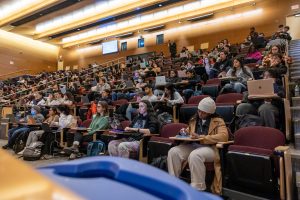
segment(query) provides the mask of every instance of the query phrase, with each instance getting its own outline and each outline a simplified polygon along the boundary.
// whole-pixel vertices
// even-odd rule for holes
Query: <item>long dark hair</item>
[[[62,113],[66,115],[69,115],[70,114],[70,110],[68,106],[64,105],[60,105],[58,106],[58,110],[61,114]]]
[[[243,73],[250,77],[251,77],[251,75],[246,69],[244,66],[243,59],[241,57],[237,57],[233,59],[236,60],[240,63],[242,71],[243,71]],[[232,76],[236,76],[236,69],[233,65],[233,69],[231,75]]]
[[[104,112],[104,116],[108,116],[109,115],[108,108],[108,103],[105,101],[99,101],[97,105],[98,106],[99,105],[103,106],[102,107],[105,111]],[[97,116],[101,116],[100,115],[97,111]]]
[[[144,102],[142,103],[146,104],[147,108],[147,114],[150,116],[155,116],[155,112],[153,107],[151,103],[149,102],[151,101],[146,100],[142,100],[139,102]]]
[[[173,84],[166,84],[165,87],[165,89],[169,90],[171,92],[170,96],[170,100],[174,100],[174,97],[175,89]]]

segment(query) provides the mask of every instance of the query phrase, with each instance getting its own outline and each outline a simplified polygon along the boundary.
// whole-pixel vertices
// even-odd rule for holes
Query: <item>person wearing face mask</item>
[[[159,124],[156,116],[152,106],[150,102],[146,100],[142,100],[139,104],[139,112],[130,125],[130,126],[125,128],[125,131],[128,131],[137,132],[128,138],[124,138],[119,140],[112,140],[108,145],[108,151],[110,156],[117,156],[127,158],[129,158],[131,152],[132,153],[137,153],[139,148],[140,142],[140,141],[143,137],[144,134],[153,134],[158,133],[159,129]]]
[[[183,143],[170,149],[168,153],[167,162],[169,173],[174,176],[179,177],[184,168],[183,163],[188,162],[189,167],[191,174],[191,186],[198,190],[202,191],[206,189],[205,177],[206,168],[204,162],[214,162],[215,176],[212,186],[212,191],[215,193],[220,194],[222,190],[222,180],[219,152],[215,145],[219,142],[224,142],[228,141],[228,132],[224,120],[215,113],[216,105],[213,99],[207,96],[206,98],[202,99],[198,105],[198,112],[190,120],[188,129],[182,129],[181,132],[184,132],[192,138],[202,138],[201,142],[187,143]]]
[[[148,83],[144,83],[142,78],[140,76],[137,81],[138,82],[135,86],[136,90],[138,91],[142,91],[143,89],[147,84]]]
[[[8,131],[8,143],[2,147],[4,149],[13,148],[13,144],[14,145],[17,138],[20,134],[24,134],[29,132],[30,131],[30,127],[26,126],[23,126],[19,127],[13,128]],[[41,123],[44,121],[44,117],[41,113],[40,114],[41,110],[39,106],[34,106],[31,108],[31,112],[30,115],[27,115],[24,120],[19,120],[22,122],[26,123],[30,123],[32,120],[36,122],[37,123]]]
[[[73,159],[76,158],[76,157],[79,152],[79,146],[83,140],[84,138],[84,141],[92,141],[93,137],[92,135],[97,131],[109,128],[109,119],[108,106],[107,102],[103,101],[99,101],[97,105],[97,113],[94,115],[91,123],[88,130],[87,135],[83,136],[83,133],[77,131],[74,135],[74,141],[72,146],[70,147],[65,148],[64,151],[69,154],[71,154],[69,159]],[[71,136],[67,138],[71,138],[72,135],[73,137],[73,133],[67,133]]]

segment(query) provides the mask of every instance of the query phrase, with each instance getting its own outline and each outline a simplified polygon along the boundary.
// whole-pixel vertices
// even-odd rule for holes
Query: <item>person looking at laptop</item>
[[[139,103],[138,114],[134,119],[130,125],[130,126],[125,128],[124,131],[137,132],[128,138],[124,138],[119,140],[112,140],[108,145],[108,151],[110,156],[118,156],[120,157],[129,158],[131,153],[133,153],[137,154],[139,148],[140,142],[140,141],[143,137],[144,134],[153,134],[158,133],[159,129],[159,124],[157,120],[157,117],[152,106],[150,102],[146,100],[143,100]]]
[[[246,90],[247,86],[247,81],[249,80],[253,80],[254,78],[252,72],[248,67],[243,65],[243,61],[242,58],[235,58],[233,62],[233,67],[229,69],[226,75],[226,77],[238,78],[236,80],[232,80],[223,87],[220,93],[224,93],[228,91],[234,90],[236,93],[240,93]]]
[[[285,96],[283,87],[282,86],[279,82],[280,80],[275,70],[271,69],[269,69],[264,72],[263,77],[265,79],[274,79],[274,93],[278,95],[278,97],[282,97],[280,98],[269,98],[257,100],[254,100],[248,99],[248,93],[245,93],[244,99],[243,99],[242,103],[237,106],[236,112],[236,116],[240,117],[246,114],[250,114],[257,115],[261,117],[264,123],[264,126],[275,128],[276,128],[276,120],[278,120],[279,116],[280,107],[282,107],[282,102],[281,98]]]
[[[165,102],[166,102],[166,104],[158,103],[155,107],[155,111],[157,111],[157,114],[160,114],[164,112],[168,112],[169,114],[173,115],[173,111],[172,106],[176,104],[182,104],[184,103],[184,99],[182,97],[175,89],[173,84],[167,84],[164,88],[164,92],[161,98],[159,99],[161,100]]]
[[[44,130],[37,130],[35,131],[31,131],[28,136],[25,147],[28,147],[33,143],[38,141],[44,133]],[[59,120],[58,112],[56,107],[52,107],[49,109],[48,118],[42,123],[46,123],[50,125],[53,122],[58,122]],[[18,155],[23,155],[24,150],[25,148],[23,150],[18,153]]]
[[[107,102],[103,101],[99,101],[97,105],[97,112],[93,117],[92,121],[88,129],[87,134],[88,135],[83,136],[84,133],[80,132],[76,132],[74,135],[74,141],[72,146],[64,148],[64,151],[69,154],[71,154],[70,159],[75,159],[77,155],[79,152],[79,146],[84,138],[85,141],[92,141],[93,139],[92,135],[97,131],[99,130],[103,130],[109,128],[109,115],[108,106]],[[67,133],[71,136],[67,138],[72,138],[73,134],[74,133]],[[74,153],[73,155],[70,153]]]
[[[10,129],[9,131],[8,129],[8,143],[2,147],[4,149],[13,148],[13,144],[14,145],[16,140],[19,135],[27,132],[30,131],[30,127],[26,126],[22,126]],[[37,123],[42,123],[44,119],[44,117],[41,113],[41,110],[39,106],[33,106],[31,109],[30,115],[27,115],[24,119],[20,120],[20,122],[27,123],[32,123],[30,124]]]
[[[179,177],[184,168],[183,163],[187,160],[191,173],[191,186],[202,191],[206,189],[205,178],[206,173],[205,162],[214,162],[215,176],[212,186],[212,191],[215,193],[221,193],[222,181],[219,158],[219,154],[215,144],[219,142],[224,142],[228,141],[228,132],[224,120],[215,113],[216,105],[213,99],[207,96],[206,98],[202,99],[198,105],[198,112],[190,119],[188,129],[181,130],[190,135],[191,138],[202,138],[201,142],[187,143],[183,143],[170,149],[168,153],[167,161],[169,173],[174,176]]]

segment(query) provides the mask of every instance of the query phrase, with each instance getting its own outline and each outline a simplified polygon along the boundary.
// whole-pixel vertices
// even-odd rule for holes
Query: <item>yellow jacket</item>
[[[215,156],[214,162],[214,166],[215,174],[213,182],[211,189],[213,193],[220,194],[221,194],[222,190],[222,177],[220,159],[219,152],[215,145],[219,142],[224,142],[228,141],[228,131],[225,123],[223,119],[219,117],[212,117],[209,126],[208,134],[202,139],[201,144],[204,144],[211,145],[215,152],[216,158]],[[196,129],[197,119],[198,118],[194,117],[190,120],[189,125],[189,129],[190,133],[195,133]]]

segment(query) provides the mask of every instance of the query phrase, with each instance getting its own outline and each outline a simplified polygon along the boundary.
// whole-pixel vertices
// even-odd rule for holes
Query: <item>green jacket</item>
[[[102,116],[94,115],[93,119],[89,127],[91,130],[87,133],[90,135],[94,134],[97,130],[101,130],[106,129],[109,127],[109,117],[107,116]]]

